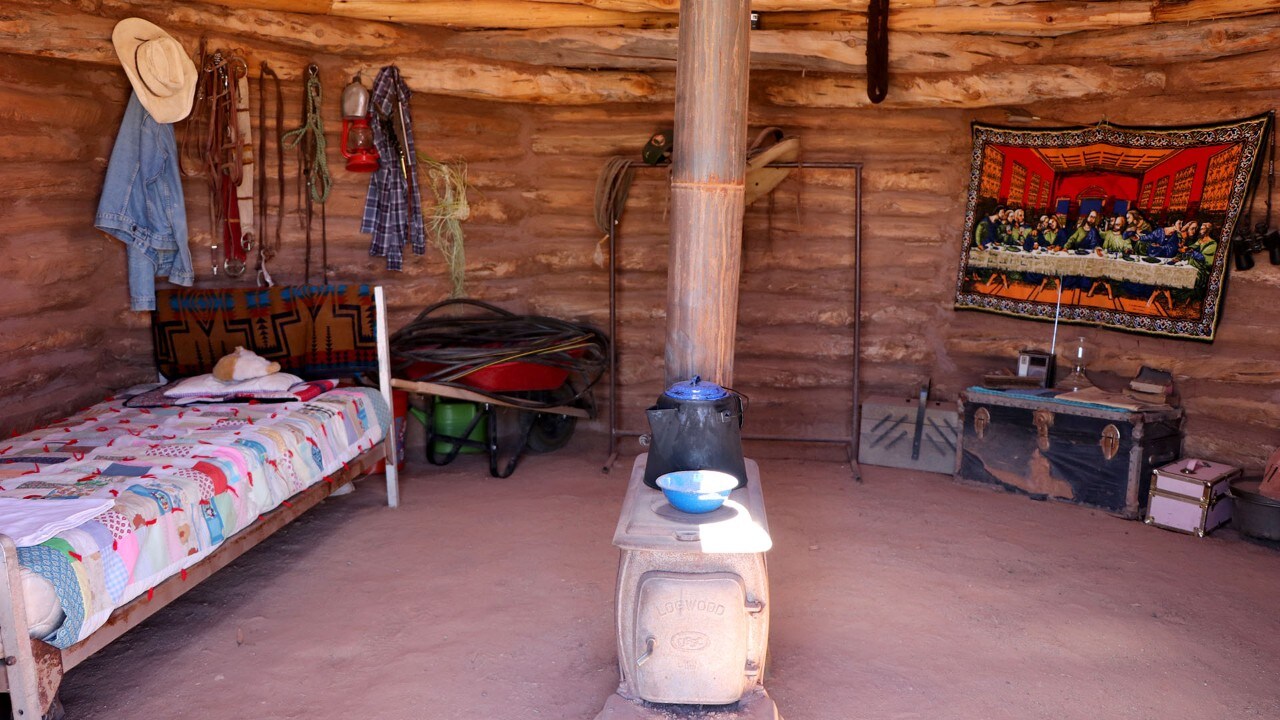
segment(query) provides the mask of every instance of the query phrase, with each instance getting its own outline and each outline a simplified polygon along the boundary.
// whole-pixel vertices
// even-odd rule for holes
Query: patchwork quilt
[[[115,507],[96,518],[32,547],[19,548],[20,563],[53,582],[67,619],[44,640],[60,648],[72,646],[103,625],[113,610],[198,562],[223,542],[290,497],[342,468],[348,461],[382,441],[391,416],[378,392],[367,388],[339,388],[304,402],[261,404],[217,404],[161,408],[126,408],[122,400],[107,400],[61,422],[0,443],[0,497],[36,499],[61,498],[112,498]]]

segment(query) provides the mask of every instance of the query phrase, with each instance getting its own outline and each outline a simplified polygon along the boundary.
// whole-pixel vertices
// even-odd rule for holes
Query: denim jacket
[[[136,97],[131,95],[112,153],[94,225],[127,244],[128,273],[132,311],[155,310],[155,276],[167,276],[170,282],[184,286],[193,286],[195,277],[189,249],[186,212],[178,164],[177,149],[172,125],[158,123],[145,111]]]

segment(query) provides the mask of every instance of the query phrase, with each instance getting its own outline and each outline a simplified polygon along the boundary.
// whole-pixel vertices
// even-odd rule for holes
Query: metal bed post
[[[779,441],[837,444],[845,445],[854,480],[861,482],[861,471],[857,460],[860,449],[859,423],[860,415],[861,300],[862,292],[862,163],[847,161],[772,162],[765,167],[773,168],[853,170],[855,179],[853,244],[854,256],[854,284],[852,382],[852,407],[850,417],[851,424],[849,436],[840,438],[747,434],[741,436],[746,440]],[[637,436],[642,433],[621,430],[618,426],[617,409],[617,311],[616,274],[617,226],[620,218],[612,217],[608,236],[609,258],[609,293],[610,339],[609,369],[610,381],[609,416],[609,455],[601,472],[609,472],[618,455],[618,437]],[[667,168],[666,164],[657,165],[639,164],[629,160],[626,167],[644,168]]]
[[[854,334],[852,392],[852,409],[850,435],[850,465],[855,482],[862,482],[860,466],[858,459],[860,448],[860,370],[861,342],[862,248],[862,167],[860,163],[855,166],[855,218],[854,241],[855,281],[854,296]]]
[[[391,415],[391,420],[385,441],[386,448],[385,471],[387,491],[387,503],[389,507],[397,507],[399,503],[398,474],[398,444],[397,431],[394,414],[394,403],[391,386],[391,372],[387,312],[383,286],[374,286],[374,295],[376,314],[376,339],[378,358],[379,389]]]
[[[609,301],[609,371],[610,385],[608,406],[609,428],[608,456],[601,472],[608,473],[618,456],[617,441],[617,395],[618,389],[617,372],[617,326],[616,277],[617,270],[616,259],[616,237],[619,218],[614,216],[611,208],[608,227]],[[628,161],[624,168],[624,172],[630,168],[632,163]]]

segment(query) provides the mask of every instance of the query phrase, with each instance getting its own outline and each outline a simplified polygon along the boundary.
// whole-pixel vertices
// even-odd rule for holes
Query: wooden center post
[[[744,206],[749,62],[750,0],[682,0],[678,44],[672,185],[665,363],[667,384],[688,379],[695,374],[731,387],[738,302]]]

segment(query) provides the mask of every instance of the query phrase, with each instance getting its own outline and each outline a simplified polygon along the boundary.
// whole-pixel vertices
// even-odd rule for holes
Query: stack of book
[[[1134,399],[1151,404],[1161,405],[1176,404],[1176,395],[1172,375],[1166,371],[1143,366],[1138,373],[1130,382],[1125,394]]]

